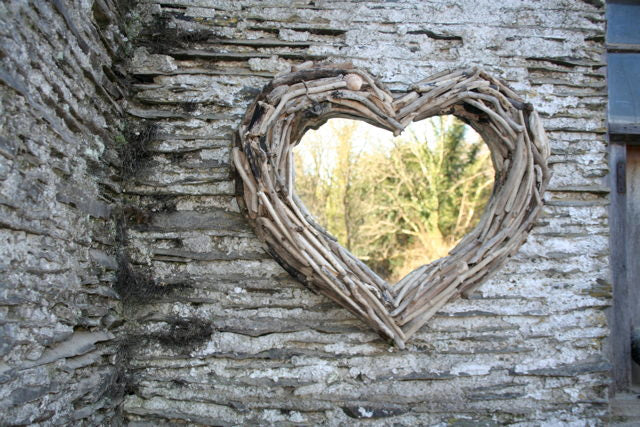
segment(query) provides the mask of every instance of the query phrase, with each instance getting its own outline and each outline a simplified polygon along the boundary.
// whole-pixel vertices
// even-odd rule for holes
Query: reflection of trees
[[[394,147],[385,153],[369,151],[356,152],[351,139],[356,129],[356,123],[334,128],[335,141],[305,142],[306,155],[313,166],[304,168],[297,162],[297,192],[322,225],[335,235],[342,244],[381,274],[391,280],[397,280],[418,266],[445,255],[452,246],[475,225],[490,194],[493,177],[489,153],[482,141],[470,142],[465,140],[465,124],[450,116],[431,119],[435,137],[433,141],[427,141],[425,136],[410,131],[394,140]],[[329,149],[336,150],[331,155]]]

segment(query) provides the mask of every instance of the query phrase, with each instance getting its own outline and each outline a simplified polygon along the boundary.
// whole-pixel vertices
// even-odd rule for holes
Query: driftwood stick
[[[520,102],[524,103],[524,100],[516,93],[500,80],[490,75],[483,70],[480,71],[480,76],[486,80],[490,81],[492,83],[497,86],[500,91],[501,92],[505,93],[508,97]]]
[[[299,263],[304,266],[310,267],[310,265],[300,254],[300,250],[293,246],[292,242],[268,219],[263,217],[257,219],[258,224],[270,233],[274,240],[278,242],[290,255],[293,258]]]
[[[402,348],[404,348],[404,342],[400,340],[398,335],[394,333],[392,329],[388,327],[375,311],[369,301],[362,295],[360,291],[355,284],[352,284],[351,292],[354,297],[361,303],[366,310],[370,321],[373,321],[374,325],[388,337],[392,339]]]
[[[500,103],[502,107],[503,111],[513,114],[516,108],[513,103],[509,99],[508,97],[498,90],[493,87],[489,86],[485,86],[478,89],[478,93],[479,92],[494,96]]]
[[[442,277],[442,286],[438,288],[438,292],[432,291],[427,296],[423,295],[419,297],[414,297],[408,309],[394,318],[398,324],[402,327],[428,310],[430,306],[428,304],[432,301],[437,301],[438,296],[441,296],[451,290],[456,288],[456,287],[462,279],[454,277]],[[405,333],[409,333],[408,329]]]
[[[455,82],[455,84],[449,88],[446,96],[429,97],[429,102],[417,107],[415,111],[414,121],[418,121],[431,116],[443,111],[450,106],[456,104],[465,98],[462,94],[469,92],[473,89],[487,85],[488,82],[476,79],[477,76],[473,76],[465,80]],[[399,116],[403,116],[400,112]],[[413,114],[412,112],[407,115]]]
[[[423,265],[412,271],[404,277],[397,282],[394,286],[396,293],[398,298],[401,298],[402,294],[403,293],[399,292],[402,288],[407,287],[412,283],[415,278],[419,277],[421,273],[425,271],[429,266]]]
[[[270,93],[266,95],[266,100],[269,104],[273,105],[278,103],[282,96],[290,90],[290,86],[286,85],[282,85],[274,88]]]
[[[397,112],[397,117],[402,117],[409,113],[419,110],[422,106],[431,101],[437,98],[439,95],[444,93],[454,87],[458,83],[456,79],[452,79],[441,86],[436,86],[430,87],[429,91],[422,91],[422,92],[418,89],[413,89],[420,93],[419,97],[402,108]]]
[[[442,72],[424,79],[417,83],[411,86],[411,90],[419,92],[425,92],[427,91],[436,84],[446,81],[457,79],[462,76],[470,70],[459,69],[461,70],[454,71]]]
[[[315,232],[323,236],[326,240],[330,241],[337,242],[336,238],[330,234],[319,225],[316,222],[313,217],[308,211],[302,202],[295,193],[289,198],[290,205],[298,215],[300,218],[304,218],[309,225],[313,228]]]
[[[367,300],[368,304],[379,317],[389,328],[395,332],[392,336],[399,336],[403,341],[405,338],[404,334],[402,331],[391,319],[388,312],[377,297],[374,296],[367,287],[361,284],[360,286],[356,283],[349,277],[345,277],[345,282],[352,284],[360,291]]]
[[[490,121],[489,126],[508,148],[510,150],[514,150],[515,148],[514,142],[512,140],[505,136],[503,134],[495,125],[495,124],[491,122]],[[503,157],[507,157],[505,156],[503,155]]]
[[[319,267],[315,271],[320,280],[318,283],[323,285],[321,289],[323,294],[336,302],[343,307],[352,312],[366,321],[367,317],[363,310],[349,297],[349,293],[345,294],[337,285],[339,283],[330,273],[326,273],[327,269],[323,267]],[[307,253],[303,252],[304,257],[308,257]]]
[[[328,250],[306,227],[303,230],[303,234],[313,245],[330,263],[337,271],[340,277],[346,276],[347,274],[343,265],[340,261],[337,256]]]
[[[504,129],[508,133],[511,138],[518,138],[514,130],[503,117],[496,113],[492,110],[490,108],[486,107],[484,103],[470,99],[465,99],[466,103],[475,107],[481,110],[486,113],[490,118]]]
[[[284,121],[282,132],[280,137],[281,141],[278,146],[279,146],[278,156],[277,154],[276,161],[278,166],[278,170],[282,170],[285,168],[284,163],[287,160],[286,153],[292,149],[292,145],[287,142],[291,139],[292,128],[293,116],[288,116]]]
[[[419,316],[429,308],[423,307],[427,302],[436,299],[437,296],[447,292],[447,290],[454,289],[465,279],[463,273],[469,268],[465,262],[453,264],[454,268],[447,274],[441,274],[438,286],[431,288],[424,292],[415,296],[410,306],[414,308],[410,310],[407,310],[395,317],[399,325],[404,325]]]
[[[324,267],[323,267],[321,272],[323,277],[336,296],[343,300],[338,303],[348,309],[365,321],[366,323],[373,324],[374,328],[377,328],[377,323],[371,321],[365,311],[362,307],[366,307],[366,304],[360,305],[356,304],[348,295],[338,289],[339,279],[331,275],[330,271]],[[353,295],[353,293],[350,289],[349,295]]]
[[[392,102],[392,106],[394,110],[398,110],[419,97],[418,93],[414,91],[412,91],[396,99]]]
[[[362,71],[357,69],[350,70],[350,72],[358,75],[364,79],[364,80],[369,86],[375,95],[379,99],[384,102],[389,103],[393,102],[393,98],[388,91],[379,88],[371,76],[366,73]]]
[[[245,187],[245,191],[248,197],[248,201],[246,201],[250,216],[255,217],[258,207],[257,184],[250,173],[249,166],[246,158],[239,148],[233,147],[232,155],[236,169],[241,176]]]
[[[305,238],[304,236],[298,233],[296,236],[298,244],[306,254],[308,254],[311,258],[318,266],[327,268],[334,276],[338,276],[338,273],[328,260],[309,242]],[[343,286],[343,291],[344,289],[344,283]]]
[[[258,191],[258,197],[269,213],[274,222],[275,222],[281,231],[284,236],[291,242],[295,244],[295,240],[289,230],[282,222],[280,216],[276,213],[275,209],[264,192],[262,191]]]
[[[366,97],[357,92],[346,90],[342,90],[334,92],[334,97],[339,98],[352,100],[356,101],[360,103],[365,107],[366,107],[375,114],[385,119],[389,123],[396,129],[401,131],[403,128],[395,118],[387,114],[382,111],[370,100]]]
[[[301,231],[296,234],[299,243],[322,265],[331,266],[337,273],[339,277],[343,277],[347,275],[346,269],[337,256],[327,249],[321,240],[317,238],[314,234],[310,232],[303,219],[298,218],[290,206],[283,204],[283,207],[290,219],[297,223],[297,225]]]
[[[283,109],[285,115],[290,115],[294,114],[311,107],[315,104],[321,103],[321,98],[315,95],[308,95],[310,96],[296,98],[290,101]]]
[[[407,305],[411,303],[415,295],[419,294],[432,285],[431,281],[437,273],[439,273],[447,258],[441,258],[424,267],[426,267],[409,282],[405,284],[396,297],[397,307],[391,315],[396,316],[406,309]]]
[[[461,95],[466,97],[473,98],[481,99],[485,101],[489,102],[493,104],[496,110],[498,115],[504,119],[516,132],[524,132],[525,126],[516,123],[510,115],[502,109],[501,105],[497,98],[493,96],[475,92],[468,91],[461,94]]]
[[[414,306],[416,301],[422,298],[427,298],[429,299],[435,294],[446,287],[450,281],[459,276],[468,269],[468,266],[466,258],[457,258],[453,259],[447,259],[438,266],[436,280],[424,281],[419,286],[418,290],[412,298],[412,303]],[[468,255],[470,258],[471,254]]]
[[[530,114],[529,124],[534,137],[533,142],[536,147],[542,155],[545,160],[549,157],[550,153],[550,148],[546,134],[543,128],[541,119],[536,111],[532,111]]]
[[[354,117],[358,116],[368,118],[372,121],[377,123],[381,126],[385,128],[390,128],[392,129],[397,128],[390,123],[387,116],[382,116],[373,112],[358,102],[347,99],[343,99],[332,96],[328,98],[328,102],[346,107],[353,110],[353,115]]]
[[[278,105],[270,116],[268,120],[263,123],[260,129],[263,129],[270,125],[273,120],[278,116],[288,101],[289,101],[293,98],[307,94],[309,94],[338,89],[346,87],[346,82],[342,81],[337,81],[337,82],[316,87],[300,89],[286,93],[280,100]]]
[[[421,328],[425,323],[428,320],[449,300],[459,291],[453,286],[442,293],[432,300],[424,304],[423,308],[420,309],[421,313],[415,316],[414,320],[408,323],[405,327],[405,333],[407,336],[411,336]]]
[[[258,102],[258,105],[262,108],[262,113],[260,117],[249,130],[249,133],[254,135],[259,136],[264,134],[264,130],[267,124],[274,113],[274,107],[267,103],[262,102]]]
[[[516,150],[514,154],[514,159],[510,173],[506,183],[505,182],[505,187],[509,189],[509,190],[504,209],[508,213],[511,209],[515,199],[519,195],[518,191],[520,183],[524,175],[527,164],[527,160],[526,151],[528,151],[524,140],[524,135],[520,133],[516,145]]]
[[[365,264],[361,262],[338,244],[336,241],[327,241],[332,248],[332,250],[336,251],[347,266],[357,273],[358,276],[362,278],[368,278],[377,285],[379,289],[384,289],[387,287],[387,283],[383,280]]]

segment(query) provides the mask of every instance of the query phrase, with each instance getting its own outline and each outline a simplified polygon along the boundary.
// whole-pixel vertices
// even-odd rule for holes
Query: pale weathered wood
[[[551,152],[539,115],[504,83],[478,68],[441,72],[412,86],[409,92],[394,99],[388,91],[365,72],[354,68],[352,64],[304,63],[291,73],[276,77],[251,106],[239,127],[239,147],[234,148],[232,157],[244,188],[244,200],[249,219],[255,226],[258,237],[265,241],[274,257],[297,278],[347,309],[400,348],[448,301],[461,295],[468,295],[508,259],[524,241],[542,207],[542,197],[550,178],[547,160]],[[394,286],[388,283],[340,245],[333,236],[317,224],[295,193],[294,157],[292,149],[307,129],[318,127],[332,117],[344,117],[362,120],[398,134],[410,122],[431,116],[454,113],[470,123],[484,138],[490,149],[496,174],[493,194],[479,223],[447,256],[412,272]]]

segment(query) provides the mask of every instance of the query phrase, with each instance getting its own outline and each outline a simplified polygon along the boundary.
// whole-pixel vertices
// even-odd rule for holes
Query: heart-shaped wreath
[[[413,85],[407,93],[394,98],[388,90],[365,72],[347,64],[315,64],[275,78],[263,90],[249,109],[239,129],[239,147],[234,147],[233,160],[243,184],[243,194],[239,197],[259,238],[266,243],[269,252],[282,267],[309,288],[327,296],[359,317],[384,337],[392,339],[399,348],[447,302],[474,289],[499,268],[524,242],[543,205],[542,197],[550,177],[547,162],[550,150],[539,115],[504,83],[478,68],[441,72]],[[308,129],[318,127],[331,118],[343,117],[361,120],[398,134],[411,122],[443,114],[453,114],[472,126],[489,146],[496,174],[493,192],[478,225],[451,250],[448,256],[414,270],[396,284],[389,284],[343,247],[325,230],[317,224],[295,193],[293,148]]]

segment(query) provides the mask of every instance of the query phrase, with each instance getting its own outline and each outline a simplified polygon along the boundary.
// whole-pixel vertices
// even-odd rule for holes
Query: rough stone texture
[[[128,229],[129,256],[147,291],[127,302],[132,384],[123,408],[130,424],[358,424],[378,425],[551,424],[598,425],[607,419],[609,366],[605,341],[608,334],[606,310],[611,300],[608,259],[605,117],[606,95],[603,56],[604,6],[598,1],[541,0],[537,2],[454,0],[422,1],[160,1],[150,0],[140,5],[145,12],[129,71],[136,79],[127,108],[130,115],[156,126],[142,170],[125,188],[128,201],[142,211]],[[525,245],[506,267],[471,298],[450,303],[401,352],[389,346],[342,309],[296,284],[263,250],[237,208],[230,156],[234,131],[254,95],[277,73],[309,60],[348,60],[372,73],[396,92],[433,73],[447,68],[480,65],[522,93],[541,113],[551,141],[553,177],[544,214]]]
[[[0,5],[0,229],[0,425],[54,425],[109,424],[117,420],[123,392],[122,371],[117,364],[118,346],[113,329],[122,321],[118,298],[112,287],[116,275],[115,228],[112,219],[114,202],[119,196],[119,184],[114,179],[118,166],[113,137],[120,125],[122,91],[112,61],[123,41],[112,2],[62,1],[3,1]]]
[[[608,419],[607,310],[612,300],[609,279],[605,132],[604,7],[599,0],[514,0],[284,1],[144,0],[130,12],[131,2],[106,0],[9,1],[0,3],[0,97],[0,234],[0,424],[173,425],[177,424],[476,425],[600,425]],[[355,62],[398,93],[417,80],[447,68],[478,65],[503,78],[529,100],[542,115],[551,140],[553,177],[544,214],[527,242],[504,269],[470,298],[449,303],[401,352],[393,348],[343,310],[295,282],[265,252],[237,208],[230,156],[234,131],[251,100],[274,75],[308,59]],[[130,59],[126,71],[115,62],[121,55]]]

